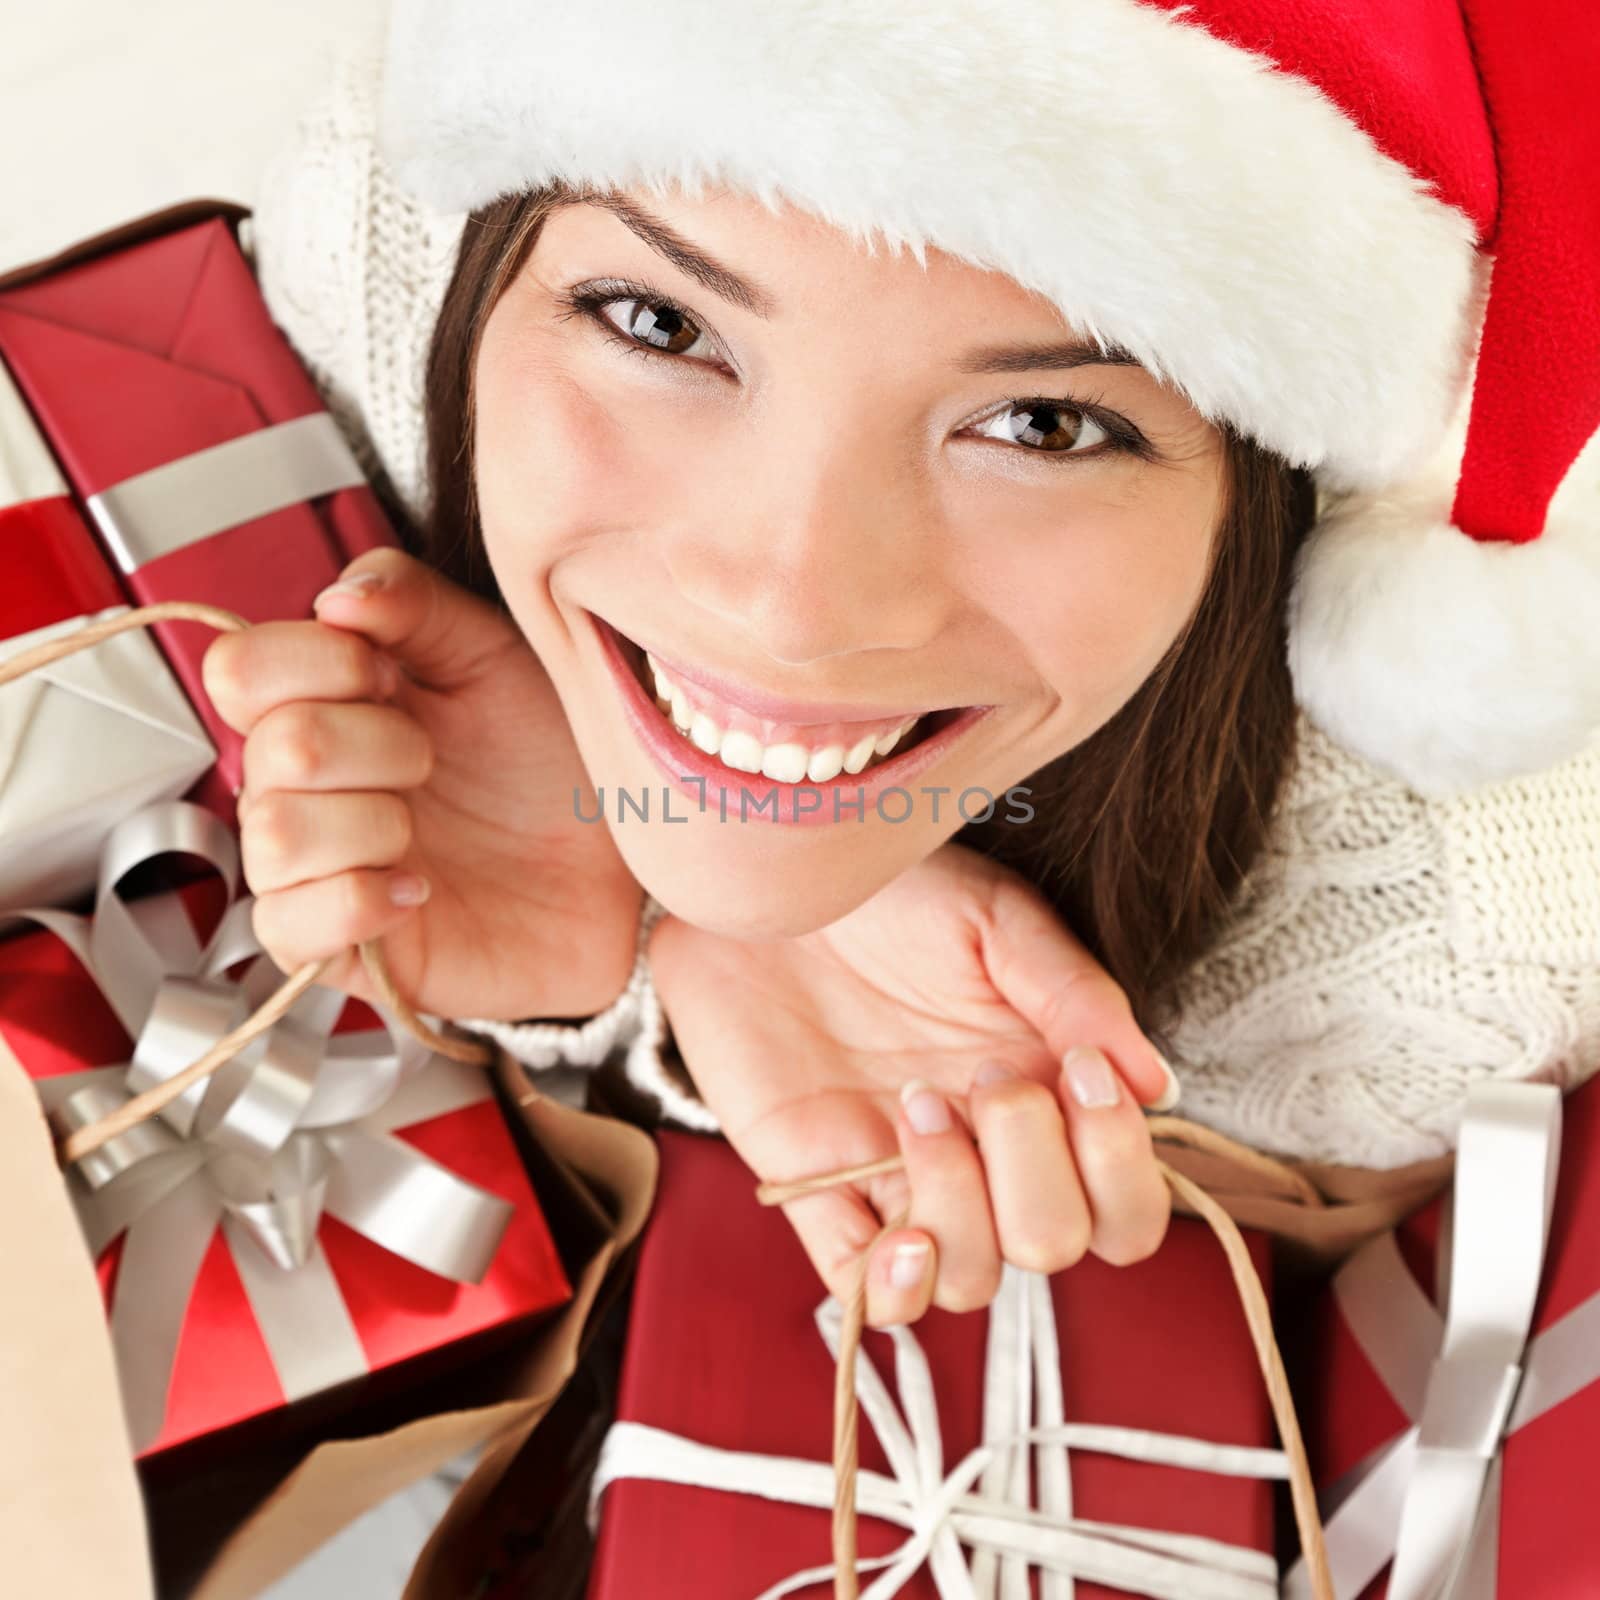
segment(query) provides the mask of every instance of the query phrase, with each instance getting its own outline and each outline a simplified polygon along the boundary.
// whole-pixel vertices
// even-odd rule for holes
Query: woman
[[[1583,926],[1595,833],[1600,557],[1577,512],[1593,486],[1600,401],[1599,224],[1578,202],[1596,134],[1578,99],[1597,31],[1574,7],[1516,41],[1509,6],[1421,12],[1293,23],[1268,4],[1166,9],[1116,0],[1006,20],[952,2],[892,19],[834,5],[476,17],[418,3],[396,13],[384,90],[388,158],[425,201],[385,235],[456,264],[441,310],[409,333],[429,341],[426,556],[452,578],[503,598],[512,622],[405,566],[325,597],[321,629],[218,644],[213,686],[252,737],[245,845],[268,947],[295,961],[380,932],[423,1005],[487,1018],[583,1012],[622,978],[632,877],[668,910],[650,953],[697,1089],[758,1171],[782,1178],[899,1148],[929,1208],[885,1247],[922,1247],[916,1284],[876,1279],[875,1321],[980,1299],[1012,1237],[1044,1215],[1084,1246],[1119,1205],[1143,1207],[1108,1250],[1127,1257],[1160,1235],[1147,1152],[1127,1133],[1097,1165],[1046,1023],[1092,952],[1149,1031],[1181,1040],[1183,1020],[1232,991],[1226,1038],[1255,1061],[1179,1058],[1207,1119],[1287,1152],[1381,1162],[1444,1148],[1460,1072],[1585,1073],[1596,1064],[1588,935],[1529,953],[1427,913],[1406,922],[1370,878],[1312,919],[1309,990],[1262,1018],[1275,947],[1308,898],[1265,846],[1287,775],[1310,773],[1295,819],[1382,783],[1410,814],[1380,813],[1382,844],[1441,818],[1523,805],[1505,781],[1553,772],[1578,802],[1573,867],[1523,871]],[[338,337],[310,311],[329,259],[280,236],[262,205],[262,276],[286,326],[314,365]],[[1492,977],[1509,961],[1578,1025],[1506,1044],[1493,1003],[1458,1016],[1459,972]],[[831,1286],[899,1195],[797,1201],[790,1214]],[[1456,1065],[1399,1111],[1350,1062],[1369,1042],[1329,1024],[1370,1012],[1383,1051],[1409,1069],[1420,1036]],[[1046,951],[1050,975],[1019,988],[963,929],[995,926],[994,897],[1033,913],[1045,896],[1084,942],[1034,920],[1009,953]],[[1063,1032],[1101,1045],[1138,1101],[1160,1098],[1160,1074],[1107,999]],[[567,916],[585,884],[605,911],[557,964],[528,957],[543,904]],[[601,1049],[606,1031],[487,1026],[531,1061]],[[895,1081],[949,1060],[942,1114],[892,1113]],[[367,410],[402,494],[419,416]],[[586,774],[608,799],[606,835],[548,802]],[[1378,1010],[1337,943],[1353,921],[1381,954]],[[799,795],[861,789],[859,808],[807,827]],[[776,1031],[726,979],[756,975],[786,1024]],[[1394,874],[1414,865],[1366,836],[1336,844]],[[1554,102],[1571,123],[1554,150],[1529,135]],[[985,1038],[1012,1077],[973,1082]],[[577,749],[546,738],[552,690]],[[999,814],[971,823],[951,802],[974,792]],[[856,1037],[869,994],[889,1034]],[[1008,822],[1006,794],[1022,785],[1033,818]],[[646,1026],[632,1060],[647,1072],[657,1039]],[[374,244],[370,282],[402,270]],[[1340,1057],[1308,1073],[1307,1039]],[[1393,1024],[1419,987],[1433,1009]],[[642,1015],[642,984],[608,1018]],[[1240,893],[1259,862],[1268,898]],[[1250,936],[1218,945],[1227,914]]]

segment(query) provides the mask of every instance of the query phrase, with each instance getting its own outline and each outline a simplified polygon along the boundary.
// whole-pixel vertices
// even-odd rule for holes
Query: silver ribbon
[[[1007,1266],[990,1312],[985,1364],[984,1442],[946,1472],[932,1374],[912,1329],[892,1325],[899,1408],[864,1348],[857,1353],[856,1390],[862,1409],[884,1447],[892,1475],[863,1470],[858,1477],[859,1510],[909,1529],[911,1537],[887,1556],[858,1560],[858,1572],[880,1572],[861,1600],[891,1600],[925,1563],[941,1600],[1029,1600],[1029,1571],[1040,1571],[1040,1600],[1072,1600],[1075,1578],[1102,1583],[1151,1600],[1276,1600],[1277,1567],[1271,1554],[1210,1539],[1076,1518],[1071,1513],[1069,1448],[1230,1475],[1287,1478],[1287,1460],[1280,1450],[1227,1445],[1136,1429],[1065,1423],[1054,1307],[1047,1277]],[[669,1481],[822,1508],[834,1503],[832,1463],[717,1449],[644,1424],[622,1421],[609,1428],[589,1490],[590,1529],[598,1526],[599,1501],[607,1485],[621,1478]],[[764,1590],[757,1600],[775,1600],[833,1577],[831,1563],[795,1573]],[[830,1296],[816,1311],[816,1326],[837,1361],[843,1308]],[[1036,1461],[1040,1506],[1029,1505],[1029,1447]],[[970,1567],[962,1546],[975,1551]]]
[[[169,553],[299,502],[363,484],[367,480],[331,414],[321,412],[272,426],[190,454],[128,478],[87,498],[86,507],[121,571],[129,574]]]
[[[1336,1275],[1333,1293],[1352,1333],[1412,1425],[1323,1494],[1326,1540],[1337,1596],[1352,1600],[1392,1561],[1387,1600],[1495,1600],[1502,1442],[1508,1435],[1600,1378],[1600,1294],[1529,1338],[1547,1246],[1560,1150],[1561,1096],[1555,1086],[1490,1080],[1469,1089],[1461,1128],[1452,1201],[1438,1251],[1442,1316],[1406,1268],[1391,1232],[1365,1245]],[[1286,1600],[1301,1600],[1312,1592],[1303,1561],[1287,1576]]]
[[[367,1371],[367,1361],[341,1292],[316,1238],[321,1216],[331,1215],[416,1265],[459,1282],[479,1282],[490,1265],[513,1209],[508,1202],[457,1176],[390,1132],[487,1099],[491,1091],[482,1072],[433,1054],[378,1006],[385,1030],[333,1035],[346,996],[312,986],[275,1026],[154,1118],[136,1125],[81,1160],[72,1181],[74,1201],[92,1254],[125,1234],[110,1328],[135,1449],[144,1449],[162,1430],[176,1349],[195,1280],[218,1225],[222,1226],[285,1395],[290,1401]],[[86,1126],[184,1069],[257,1008],[284,980],[251,932],[251,899],[237,899],[239,863],[235,838],[212,814],[183,801],[136,812],[106,839],[93,915],[88,919],[44,908],[13,913],[46,926],[72,948],[135,1043],[131,1062],[40,1080],[36,1087],[59,1133]],[[203,947],[176,895],[124,901],[118,885],[139,862],[174,850],[203,858],[225,878],[231,905]],[[246,958],[252,963],[236,983],[225,974]]]

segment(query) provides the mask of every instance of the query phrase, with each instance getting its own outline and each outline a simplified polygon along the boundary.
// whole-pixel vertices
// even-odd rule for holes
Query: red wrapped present
[[[394,537],[352,454],[295,354],[272,321],[227,221],[220,217],[133,243],[0,292],[0,351],[132,593],[140,601],[208,601],[256,621],[308,617],[312,598],[355,556]],[[200,664],[213,633],[197,623],[171,623],[157,637],[220,751],[218,771],[231,792],[239,785],[238,740],[214,715],[201,691]]]
[[[1330,1560],[1340,1600],[1381,1596],[1395,1600],[1487,1600],[1491,1596],[1584,1600],[1600,1592],[1600,1554],[1591,1523],[1600,1422],[1600,1080],[1562,1099],[1552,1085],[1491,1081],[1472,1086],[1464,1109],[1453,1192],[1359,1250],[1336,1274],[1321,1318],[1302,1408],[1323,1503]],[[1286,1594],[1307,1595],[1304,1572],[1294,1570]]]
[[[102,838],[119,819],[146,804],[179,795],[213,764],[214,750],[150,639],[130,632],[0,689],[0,907],[64,903],[93,887]],[[2,364],[0,369],[0,661],[78,630],[127,608],[120,589]]]
[[[313,986],[266,1036],[175,1103],[79,1162],[70,1179],[87,1240],[100,1262],[125,1403],[136,1450],[146,1456],[566,1302],[573,1292],[484,1072],[434,1055],[396,1024],[335,992]],[[283,979],[250,934],[250,900],[231,901],[239,869],[233,835],[205,809],[170,801],[131,816],[109,835],[93,918],[38,913],[49,930],[0,942],[0,1037],[31,1077],[58,1128],[81,1127],[180,1070],[251,1012]],[[172,850],[211,861],[220,874],[168,894],[124,901],[116,886],[136,864]]]
[[[1039,1595],[1054,1600],[1075,1576],[1077,1600],[1132,1594],[1179,1597],[1276,1597],[1272,1483],[1285,1474],[1255,1353],[1225,1256],[1203,1224],[1176,1219],[1160,1252],[1144,1262],[1114,1269],[1091,1257],[1053,1279],[1008,1267],[990,1310],[961,1316],[932,1310],[912,1328],[866,1332],[857,1369],[860,1421],[859,1539],[865,1595],[935,1600],[991,1592],[997,1565],[1008,1593],[1028,1593],[1028,1568],[1039,1567]],[[722,1142],[663,1132],[657,1205],[641,1247],[615,1421],[607,1435],[590,1494],[600,1522],[590,1600],[733,1600],[831,1593],[832,1403],[840,1306],[826,1298],[785,1217],[756,1203],[752,1175]],[[1047,1441],[1030,1449],[1001,1445],[1036,1428]],[[1247,1236],[1258,1271],[1269,1268],[1263,1236]]]

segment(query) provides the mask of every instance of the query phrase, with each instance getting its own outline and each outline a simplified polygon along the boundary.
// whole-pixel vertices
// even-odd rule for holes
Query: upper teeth
[[[766,745],[745,729],[723,729],[713,717],[692,706],[686,694],[664,674],[652,656],[645,655],[655,686],[658,705],[697,748],[738,772],[762,775],[778,783],[826,782],[845,772],[853,775],[888,756],[920,718],[910,717],[898,727],[877,735],[866,734],[853,744],[812,745],[793,741]]]

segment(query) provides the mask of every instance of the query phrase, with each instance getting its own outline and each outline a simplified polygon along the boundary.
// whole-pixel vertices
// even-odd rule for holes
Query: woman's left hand
[[[907,1223],[881,1240],[869,1269],[867,1315],[872,1326],[915,1320],[932,1304],[955,1311],[987,1305],[999,1287],[1002,1261],[1049,1274],[1090,1252],[1117,1264],[1143,1258],[1159,1246],[1170,1216],[1170,1193],[1156,1165],[1141,1105],[1171,1102],[1169,1070],[1139,1030],[1123,992],[1027,881],[974,852],[950,843],[843,919],[812,934],[785,940],[736,942],[665,916],[653,931],[650,958],[655,985],[694,1083],[739,1154],[764,1182],[787,1182],[900,1154],[905,1169],[794,1198],[784,1209],[829,1292],[847,1299],[864,1250],[885,1222],[908,1209]]]

